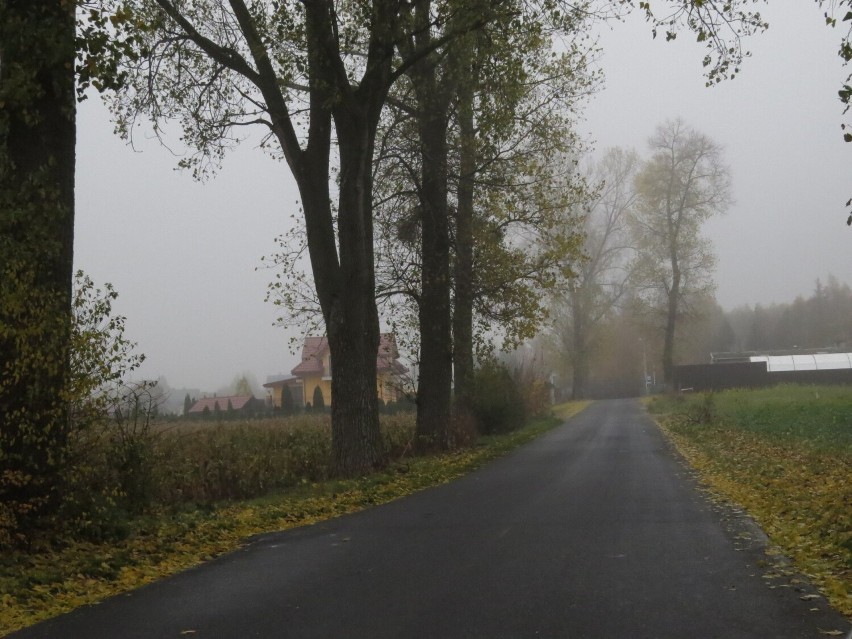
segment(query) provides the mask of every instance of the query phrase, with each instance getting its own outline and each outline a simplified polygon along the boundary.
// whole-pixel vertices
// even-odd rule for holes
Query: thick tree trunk
[[[57,0],[7,0],[0,4],[0,211],[0,466],[5,470],[0,479],[0,500],[22,528],[35,524],[40,516],[51,513],[58,501],[67,430],[66,383],[69,372],[69,343],[73,264],[75,137],[75,32],[74,3]],[[5,526],[0,516],[0,541]]]
[[[379,428],[376,383],[376,354],[378,347],[378,322],[365,309],[354,313],[345,313],[341,308],[339,312],[334,312],[327,326],[329,345],[333,362],[332,391],[332,433],[335,468],[342,476],[354,476],[366,474],[373,471],[384,463],[381,433]]]
[[[421,288],[419,304],[420,351],[417,401],[416,446],[421,451],[446,449],[450,444],[449,429],[452,383],[452,339],[451,332],[449,211],[448,206],[448,155],[447,134],[451,88],[446,85],[446,77],[439,79],[437,58],[426,56],[415,64],[409,72],[417,102],[416,117],[420,141],[421,170],[420,202],[421,240]],[[414,4],[415,44],[418,49],[427,50],[433,46],[431,30],[432,0],[417,0]]]
[[[309,148],[302,171],[297,175],[305,216],[309,250],[317,292],[323,312],[333,367],[331,404],[333,452],[336,472],[344,476],[367,474],[383,464],[383,459],[376,386],[376,361],[379,339],[378,313],[375,301],[375,283],[371,197],[372,191],[372,151],[371,118],[354,108],[347,118],[342,118],[336,123],[340,154],[340,189],[338,205],[338,229],[339,255],[336,247],[325,167],[328,160],[324,145]]]
[[[264,93],[272,106],[274,128],[297,182],[301,194],[314,282],[325,322],[332,364],[332,445],[336,472],[347,477],[371,472],[384,463],[378,412],[376,362],[379,340],[378,314],[376,305],[372,207],[372,169],[375,138],[380,114],[391,80],[396,9],[392,2],[374,2],[367,68],[357,89],[352,88],[340,58],[338,32],[331,2],[305,4],[310,86],[310,122],[306,149],[302,150],[267,56],[258,61],[266,70]],[[330,200],[329,178],[332,117],[340,156],[340,176],[336,231]]]
[[[452,353],[449,256],[450,250],[447,192],[447,118],[445,105],[428,106],[434,96],[421,95],[421,110],[419,116],[422,161],[421,208],[422,265],[419,316],[421,339],[417,404],[418,408],[416,430],[418,446],[421,450],[446,448],[449,444],[449,427],[452,381]]]
[[[454,391],[457,410],[465,411],[470,407],[474,370],[473,347],[473,230],[474,208],[474,175],[476,167],[476,148],[473,106],[473,85],[470,75],[471,59],[462,62],[462,72],[459,83],[458,100],[459,135],[460,139],[459,176],[456,217],[455,256],[455,290],[453,324]],[[469,48],[467,58],[471,57]]]
[[[381,436],[378,415],[378,399],[376,383],[376,364],[379,341],[379,324],[376,304],[372,206],[372,164],[375,127],[366,112],[354,118],[336,119],[338,140],[340,148],[340,187],[338,220],[340,252],[339,286],[332,300],[326,322],[334,371],[332,378],[332,430],[336,465],[339,472],[349,476],[368,472],[383,464]]]

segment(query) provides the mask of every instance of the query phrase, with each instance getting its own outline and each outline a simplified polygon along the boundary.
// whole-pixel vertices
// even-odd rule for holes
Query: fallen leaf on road
[[[806,594],[808,595],[803,595],[799,598],[804,601],[808,601],[821,598],[820,597],[820,595],[816,594]]]

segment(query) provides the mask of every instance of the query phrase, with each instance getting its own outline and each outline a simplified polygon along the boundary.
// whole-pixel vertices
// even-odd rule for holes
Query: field
[[[327,456],[329,443],[326,417],[315,423],[272,421],[193,425],[188,429],[172,428],[156,436],[155,472],[165,486],[182,486],[183,493],[196,491],[198,498],[220,495],[215,501],[174,500],[168,509],[128,519],[122,538],[101,542],[70,542],[63,547],[29,553],[11,553],[0,555],[0,636],[41,620],[137,587],[237,548],[251,535],[302,526],[392,500],[421,489],[450,481],[534,438],[560,422],[555,417],[534,421],[519,431],[479,438],[478,445],[440,456],[412,457],[409,445],[414,423],[413,413],[382,417],[386,445],[393,462],[385,471],[361,478],[346,480],[329,479]],[[566,419],[586,406],[583,402],[556,407],[559,418]]]
[[[781,553],[792,560],[796,569],[811,578],[833,606],[852,617],[852,389],[844,387],[781,386],[775,388],[750,391],[727,391],[713,394],[654,398],[649,403],[649,409],[713,494],[745,509],[761,526]]]

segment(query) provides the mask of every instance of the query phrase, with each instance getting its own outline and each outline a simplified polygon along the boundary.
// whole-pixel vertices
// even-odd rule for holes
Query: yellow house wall
[[[319,386],[323,394],[323,398],[325,406],[331,406],[331,384],[330,380],[324,379],[318,375],[304,376],[303,380],[305,392],[305,401],[310,402],[313,406],[313,396],[315,387]]]
[[[317,385],[321,388],[325,405],[330,407],[331,403],[331,381],[323,378],[317,375],[308,376],[302,377],[304,385],[305,401],[313,404],[313,397],[314,389]],[[381,373],[377,375],[377,396],[386,403],[398,400],[399,396],[399,392],[395,385],[399,382],[391,373]],[[274,393],[273,400],[276,406],[281,406],[281,389],[276,388]]]
[[[332,401],[331,380],[319,375],[310,375],[306,376],[300,376],[304,385],[305,402],[313,403],[313,395],[315,387],[319,386],[322,390],[325,406],[330,406]],[[376,389],[378,398],[386,403],[398,400],[400,395],[398,387],[399,380],[392,372],[384,372],[377,375]],[[281,406],[281,389],[275,389],[273,400],[276,406]]]

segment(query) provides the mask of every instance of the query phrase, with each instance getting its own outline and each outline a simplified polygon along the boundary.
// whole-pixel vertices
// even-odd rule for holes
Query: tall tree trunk
[[[675,333],[680,292],[680,274],[675,270],[672,286],[668,294],[667,314],[662,361],[664,378],[665,384],[671,384],[673,380],[673,370]]]
[[[584,320],[585,310],[582,306],[579,293],[572,291],[572,337],[573,351],[572,374],[572,400],[585,399],[588,374],[588,353],[586,335],[586,328]]]
[[[372,164],[378,120],[390,85],[396,10],[392,2],[374,2],[368,68],[358,88],[353,91],[340,58],[338,33],[331,3],[308,3],[305,8],[308,48],[310,95],[310,122],[306,148],[301,149],[275,74],[265,54],[257,63],[266,70],[264,91],[282,148],[298,185],[303,205],[309,251],[316,290],[323,313],[334,372],[332,379],[332,443],[336,472],[347,477],[370,472],[384,463],[381,433],[379,427],[376,364],[379,341],[378,311],[376,306],[372,206]],[[330,198],[329,177],[332,119],[337,139],[340,158],[340,176],[336,231]]]
[[[448,153],[447,134],[451,88],[439,79],[437,61],[434,56],[427,56],[414,65],[409,72],[417,102],[416,116],[420,142],[421,168],[420,203],[421,239],[421,290],[419,303],[420,353],[417,399],[416,439],[419,450],[444,449],[450,445],[449,429],[452,383],[452,338],[451,334],[449,209],[448,204]],[[416,0],[414,7],[414,18],[417,27],[415,41],[417,48],[427,51],[433,44],[431,32],[432,0]]]
[[[336,246],[327,175],[328,147],[321,142],[313,146],[309,145],[300,171],[294,171],[302,198],[309,249],[316,288],[323,314],[333,366],[331,408],[332,422],[332,445],[336,472],[344,477],[368,473],[383,464],[376,385],[376,361],[379,339],[378,313],[375,301],[375,280],[373,250],[372,203],[372,152],[371,117],[362,110],[354,108],[336,123],[340,155],[340,179],[338,227],[339,254]]]
[[[474,175],[476,168],[476,147],[473,104],[474,94],[471,69],[472,59],[472,47],[465,46],[462,55],[458,94],[458,111],[460,147],[458,192],[457,196],[455,250],[455,290],[453,324],[454,384],[455,399],[458,411],[466,411],[470,405],[474,371],[473,348],[473,232],[474,206]]]
[[[336,467],[345,475],[362,474],[384,464],[378,415],[377,374],[377,356],[379,344],[379,325],[375,294],[375,279],[372,206],[372,164],[375,127],[366,112],[350,120],[351,110],[346,119],[336,118],[338,139],[340,147],[340,188],[338,224],[340,228],[340,265],[337,291],[330,303],[326,323],[334,372],[332,379],[332,430]]]
[[[447,104],[429,104],[435,97],[424,94],[419,118],[422,162],[421,203],[422,247],[421,296],[419,310],[419,320],[421,339],[417,404],[418,408],[416,429],[418,445],[421,449],[443,449],[449,445],[449,427],[452,381],[452,352],[449,255],[450,251],[447,176]]]
[[[69,372],[69,345],[73,263],[75,139],[75,26],[74,3],[61,0],[6,0],[0,3],[0,232],[0,466],[5,471],[0,478],[0,510],[6,510],[6,523],[0,516],[0,544],[4,526],[26,528],[54,510],[58,502],[67,430],[66,383]]]

